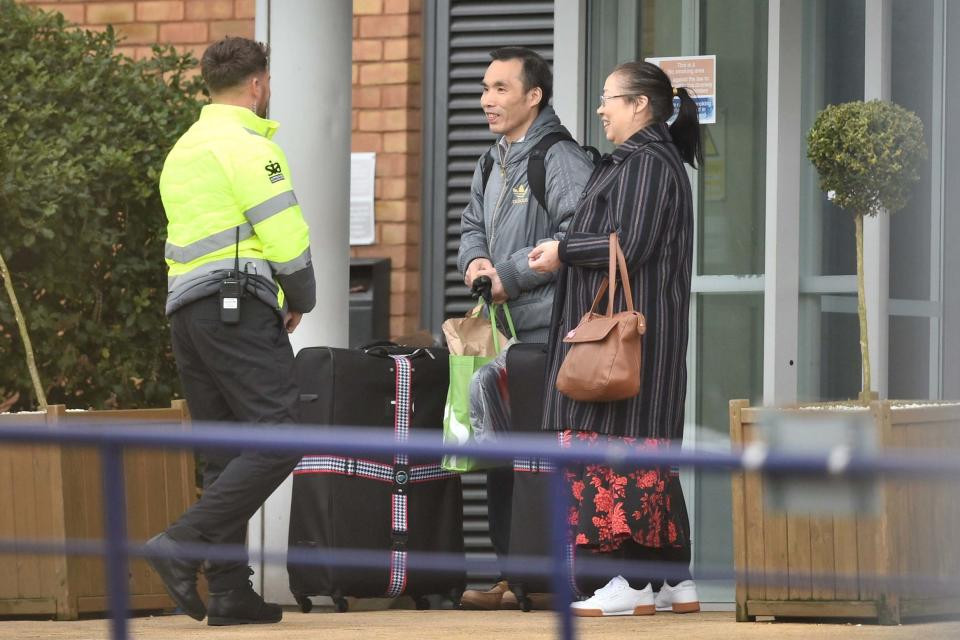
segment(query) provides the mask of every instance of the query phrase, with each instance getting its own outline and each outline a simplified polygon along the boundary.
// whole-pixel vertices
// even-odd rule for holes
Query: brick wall
[[[140,1],[118,0],[82,1],[72,0],[22,0],[45,10],[60,11],[69,20],[92,30],[100,30],[111,24],[124,41],[118,51],[133,58],[149,57],[151,45],[155,43],[170,44],[181,50],[189,50],[199,57],[208,44],[227,35],[254,37],[255,0],[156,0]]]
[[[354,0],[352,76],[353,80],[352,151],[376,152],[376,244],[351,249],[351,255],[359,257],[390,257],[392,266],[390,328],[392,337],[412,332],[420,326],[420,235],[421,95],[420,74],[422,54],[422,0]],[[68,0],[21,0],[47,10],[61,11],[67,19],[91,29],[103,29],[110,23],[125,40],[119,51],[133,58],[149,57],[151,43],[171,44],[181,50],[191,50],[198,59],[207,45],[227,35],[254,37],[255,0],[108,0],[90,1]]]
[[[391,334],[395,336],[411,332],[419,327],[420,307],[420,220],[421,114],[422,0],[354,0],[353,37],[353,96],[352,151],[377,152],[375,189],[376,245],[352,248],[351,254],[360,257],[390,257],[392,266],[391,287]]]

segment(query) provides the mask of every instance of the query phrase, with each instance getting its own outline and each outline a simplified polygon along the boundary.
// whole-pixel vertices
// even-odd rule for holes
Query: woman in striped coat
[[[690,183],[683,162],[695,167],[702,161],[697,106],[684,87],[674,89],[660,67],[644,62],[620,64],[607,78],[598,111],[607,138],[617,146],[612,155],[606,156],[589,181],[564,239],[541,244],[529,254],[531,268],[542,272],[560,270],[547,359],[547,390],[543,429],[560,432],[561,444],[577,441],[587,446],[613,440],[638,448],[678,445],[683,435],[689,300],[693,243],[693,208]],[[656,603],[674,611],[699,610],[698,596],[689,574],[690,538],[686,509],[677,476],[668,469],[638,469],[634,466],[588,464],[566,470],[575,505],[570,517],[578,553],[598,553],[625,560],[676,564]],[[636,397],[610,402],[573,401],[556,390],[557,373],[570,346],[562,341],[588,311],[607,272],[610,232],[616,232],[627,263],[636,308],[646,317],[646,332],[642,340],[641,391]],[[628,562],[623,567],[627,577],[615,576],[590,599],[572,604],[575,614],[587,616],[649,614],[655,611],[654,589],[660,587],[664,572],[649,572]],[[617,289],[615,310],[626,309],[622,286]],[[680,99],[679,116],[670,127],[674,96]]]

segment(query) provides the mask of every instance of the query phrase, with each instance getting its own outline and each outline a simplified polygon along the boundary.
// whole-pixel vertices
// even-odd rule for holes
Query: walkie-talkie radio
[[[238,324],[240,320],[240,301],[243,296],[243,283],[240,278],[239,263],[239,225],[236,230],[235,268],[221,283],[219,295],[220,303],[220,319],[223,324]]]

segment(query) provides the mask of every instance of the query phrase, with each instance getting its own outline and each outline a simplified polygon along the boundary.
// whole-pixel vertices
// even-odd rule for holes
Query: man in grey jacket
[[[491,52],[491,62],[483,78],[481,104],[491,132],[500,137],[478,161],[472,180],[471,197],[462,214],[458,268],[469,288],[479,276],[490,277],[494,302],[508,302],[519,340],[526,342],[545,342],[549,332],[556,274],[539,274],[528,268],[528,253],[540,242],[564,233],[594,167],[589,156],[574,142],[549,104],[552,94],[552,73],[546,61],[533,50],[517,47],[502,47]],[[508,550],[513,483],[512,467],[489,470],[487,476],[488,516],[492,540],[498,558],[504,558]],[[500,609],[508,585],[502,580],[489,591],[465,591],[463,601],[465,608]],[[541,176],[528,175],[528,169],[538,163],[543,170]],[[544,192],[537,195],[537,184]]]

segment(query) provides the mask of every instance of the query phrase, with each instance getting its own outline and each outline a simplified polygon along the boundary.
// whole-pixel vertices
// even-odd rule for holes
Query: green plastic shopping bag
[[[489,306],[488,313],[489,318],[483,318],[480,312],[484,305],[480,304],[463,318],[449,319],[442,324],[449,351],[449,384],[443,420],[443,440],[445,444],[463,446],[475,441],[470,419],[470,382],[475,372],[494,358],[506,344],[507,338],[496,328],[495,317],[501,305],[494,304]],[[462,473],[497,466],[497,462],[484,461],[457,454],[448,454],[443,457],[441,465],[445,470]],[[512,336],[517,337],[507,304],[503,303],[502,307]]]

